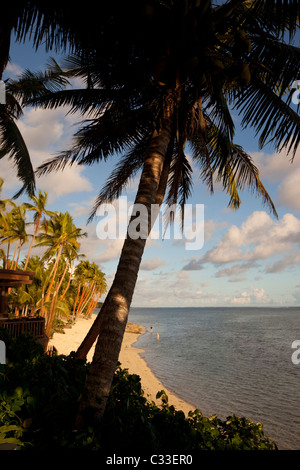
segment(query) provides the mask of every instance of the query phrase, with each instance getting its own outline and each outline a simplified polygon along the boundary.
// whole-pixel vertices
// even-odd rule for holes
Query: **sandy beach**
[[[141,378],[141,384],[146,396],[151,400],[157,402],[156,395],[159,390],[164,390],[168,396],[170,404],[174,406],[176,410],[182,410],[187,415],[189,411],[196,408],[192,405],[187,403],[168,390],[158,379],[154,374],[140,354],[142,350],[132,346],[137,340],[139,335],[145,331],[143,327],[129,323],[126,329],[119,358],[122,368],[128,369],[130,373],[139,375]],[[73,326],[64,330],[66,334],[55,333],[49,342],[49,346],[54,345],[59,354],[68,354],[72,351],[76,351],[78,347],[81,343],[92,324],[94,319],[79,318]],[[94,351],[94,346],[89,353],[87,359],[90,363],[92,359]]]

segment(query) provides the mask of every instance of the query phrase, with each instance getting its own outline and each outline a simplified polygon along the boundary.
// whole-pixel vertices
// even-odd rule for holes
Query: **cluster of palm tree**
[[[68,212],[62,213],[54,212],[46,209],[47,199],[47,193],[40,191],[37,195],[31,196],[31,203],[24,203],[18,206],[13,200],[1,200],[0,221],[0,241],[2,246],[0,254],[4,269],[20,270],[34,272],[32,284],[23,286],[17,289],[11,289],[9,295],[9,303],[10,311],[13,316],[44,316],[46,320],[46,336],[50,336],[54,320],[62,317],[66,319],[75,321],[81,315],[90,316],[96,307],[101,295],[106,292],[106,283],[104,274],[96,264],[86,260],[77,261],[85,255],[79,253],[80,244],[78,240],[88,235],[74,224],[71,216]],[[31,256],[33,246],[44,248],[42,256]],[[31,238],[26,256],[21,261],[20,256],[22,247]],[[27,222],[27,212],[33,212],[33,222]],[[33,233],[29,234],[27,229],[28,225],[33,225]],[[4,180],[0,180],[1,187]]]

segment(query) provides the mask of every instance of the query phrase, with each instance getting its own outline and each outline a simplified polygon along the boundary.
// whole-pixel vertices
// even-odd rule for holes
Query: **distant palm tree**
[[[29,260],[34,241],[40,229],[41,221],[44,215],[54,216],[54,212],[46,209],[47,199],[47,191],[42,192],[41,189],[36,197],[36,195],[32,195],[31,198],[34,204],[24,203],[24,205],[28,211],[35,211],[33,219],[34,221],[34,231],[29,248],[24,266],[24,270],[26,270]]]
[[[6,233],[9,228],[12,221],[12,217],[7,211],[7,205],[12,205],[15,209],[16,204],[9,199],[5,200],[1,198],[0,200],[0,233],[1,243],[3,243],[3,239],[6,235]],[[1,258],[3,259],[3,269],[9,268],[9,256],[10,240],[7,243],[7,254],[3,248],[0,251]],[[0,179],[0,197],[1,197],[2,189],[4,181],[1,177]]]
[[[89,261],[81,261],[76,267],[74,271],[74,284],[77,284],[77,288],[75,300],[73,306],[73,318],[76,318],[76,311],[78,304],[80,300],[80,296],[82,297],[84,292],[85,280],[87,273],[89,265]],[[80,295],[80,293],[81,289],[83,289],[81,293]]]
[[[87,234],[75,226],[72,218],[68,212],[64,213],[60,213],[53,216],[48,220],[42,224],[42,232],[36,238],[37,242],[35,246],[47,246],[48,248],[43,257],[44,260],[51,258],[55,258],[54,264],[50,276],[51,276],[45,297],[44,306],[49,301],[59,264],[60,259],[64,252],[76,254],[80,246],[78,239],[87,236]],[[48,337],[50,333],[55,312],[52,311],[50,317],[48,316],[46,328],[46,334]],[[57,289],[54,289],[55,297],[57,294]]]
[[[219,180],[230,196],[229,205],[236,208],[240,205],[240,192],[244,187],[256,192],[276,216],[275,207],[261,181],[258,170],[249,155],[239,146],[234,143],[234,126],[232,108],[242,114],[242,126],[252,126],[257,132],[261,147],[271,140],[276,150],[285,148],[294,155],[300,140],[300,117],[290,105],[292,96],[289,87],[299,77],[300,49],[286,42],[286,35],[292,36],[299,27],[299,2],[276,0],[230,0],[218,6],[209,0],[147,1],[140,0],[135,9],[118,1],[113,2],[114,9],[107,26],[102,32],[109,46],[105,49],[94,46],[89,53],[71,58],[68,72],[85,79],[88,88],[81,90],[70,90],[36,95],[35,103],[44,107],[69,106],[72,111],[80,111],[88,119],[75,135],[74,147],[41,166],[39,174],[64,168],[68,163],[91,164],[104,160],[117,152],[125,154],[98,197],[91,218],[95,215],[98,206],[119,196],[128,181],[141,170],[141,175],[135,203],[144,205],[148,212],[148,234],[150,230],[151,205],[166,198],[168,204],[179,202],[183,210],[192,189],[192,169],[186,155],[186,148],[189,143],[194,162],[200,166],[203,180],[212,191],[215,180]],[[82,399],[78,417],[78,426],[83,422],[87,407],[94,408],[95,416],[101,418],[105,408],[120,350],[146,239],[141,237],[135,240],[128,235],[123,247],[114,281],[90,333],[94,341],[100,332],[86,386],[87,392]]]
[[[7,228],[2,238],[3,242],[11,243],[16,242],[14,254],[11,262],[10,269],[17,269],[18,264],[20,255],[21,248],[28,239],[28,235],[26,229],[27,224],[25,218],[26,214],[26,210],[24,206],[18,206],[9,213],[10,217],[10,220],[6,219]]]
[[[91,263],[87,262],[84,266],[83,270],[81,275],[84,281],[84,286],[85,290],[83,290],[81,298],[77,308],[77,312],[76,316],[81,315],[86,308],[87,317],[92,309],[92,307],[95,303],[95,297],[97,302],[100,295],[106,292],[106,283],[103,272],[100,269],[95,263]]]
[[[66,286],[61,296],[60,300],[63,301],[64,298],[67,293],[70,286],[73,274],[74,274],[74,270],[75,262],[77,259],[85,257],[85,255],[74,251],[75,250],[68,250],[68,251],[65,255],[66,262],[66,266],[64,274],[64,276],[68,270],[69,272],[68,281]]]
[[[3,214],[7,209],[7,205],[11,205],[12,207],[16,207],[16,204],[10,199],[0,199],[0,213]],[[4,183],[4,179],[2,178],[0,178],[0,196],[1,198],[2,188]]]

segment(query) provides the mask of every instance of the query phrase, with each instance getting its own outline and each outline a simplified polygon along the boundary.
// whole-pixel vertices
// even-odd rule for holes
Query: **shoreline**
[[[119,361],[123,369],[128,369],[129,373],[139,375],[141,379],[141,385],[144,392],[145,396],[149,401],[154,401],[157,405],[161,404],[161,400],[156,400],[156,394],[163,389],[168,397],[169,405],[173,405],[177,411],[181,410],[187,416],[190,410],[194,411],[196,407],[186,402],[179,397],[164,386],[162,382],[156,377],[147,363],[140,355],[143,350],[133,346],[140,335],[146,332],[145,327],[128,322],[124,336],[119,357]],[[54,333],[53,337],[49,342],[49,346],[55,346],[59,354],[63,354],[68,355],[71,351],[75,351],[81,343],[93,323],[94,318],[89,319],[79,318],[73,326],[64,330],[64,334],[58,333]],[[87,358],[88,363],[92,361],[95,345],[89,352]]]

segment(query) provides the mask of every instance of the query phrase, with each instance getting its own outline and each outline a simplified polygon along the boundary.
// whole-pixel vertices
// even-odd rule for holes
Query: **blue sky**
[[[193,195],[188,202],[193,205],[204,204],[204,225],[205,241],[201,250],[187,250],[183,240],[148,240],[144,254],[132,306],[262,306],[293,306],[300,304],[300,148],[292,165],[285,151],[278,155],[270,147],[260,151],[254,132],[250,129],[242,132],[239,128],[240,117],[234,114],[236,126],[236,143],[240,144],[253,158],[260,170],[261,178],[274,202],[279,216],[278,221],[256,196],[247,192],[242,193],[242,207],[236,211],[228,209],[228,196],[217,187],[212,196],[198,177],[198,169],[193,163],[194,177]],[[88,233],[90,237],[82,242],[81,249],[88,259],[97,263],[106,274],[109,286],[113,279],[122,245],[122,240],[98,240],[96,232],[97,217],[91,224],[85,225],[94,200],[117,161],[117,155],[108,162],[84,168],[74,166],[62,172],[48,175],[37,180],[37,187],[48,191],[49,209],[61,211],[67,210],[74,216],[74,222]],[[39,110],[27,109],[19,124],[31,154],[35,168],[57,152],[68,148],[79,116],[65,116],[65,110]],[[21,45],[12,43],[10,63],[7,68],[5,77],[13,77],[24,68],[35,70],[44,66],[49,56],[41,49],[36,54],[29,44]],[[4,158],[1,162],[1,176],[5,181],[3,189],[4,196],[10,197],[19,189],[20,185],[10,161]],[[135,178],[125,195],[129,201],[133,201],[139,180]]]

